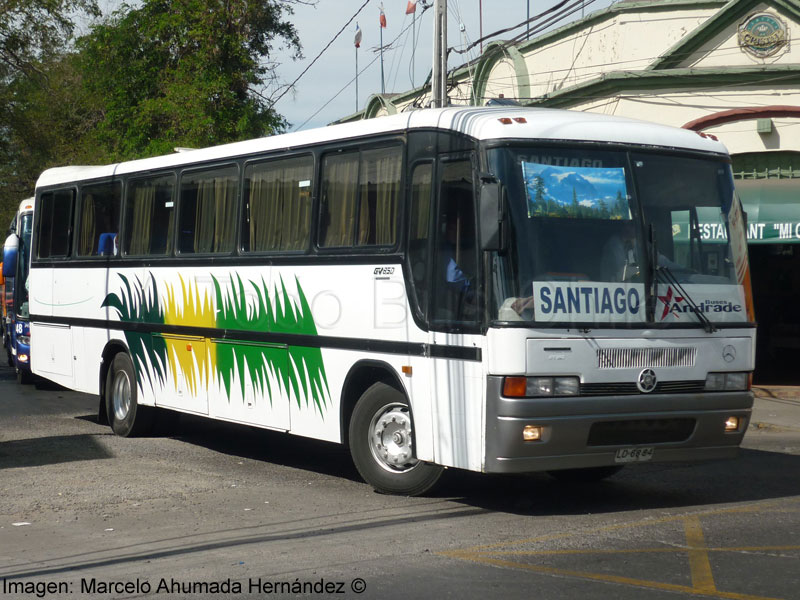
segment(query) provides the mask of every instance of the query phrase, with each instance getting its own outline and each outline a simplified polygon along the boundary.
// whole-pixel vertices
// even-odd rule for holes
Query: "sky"
[[[271,57],[278,62],[277,72],[279,79],[285,83],[293,82],[366,2],[366,6],[300,79],[293,89],[277,101],[274,108],[290,122],[289,131],[319,127],[363,109],[370,95],[381,92],[380,29],[379,23],[380,9],[383,4],[387,25],[383,31],[383,79],[386,93],[405,92],[425,82],[431,70],[433,8],[423,12],[422,1],[418,2],[416,25],[412,27],[412,17],[405,14],[407,0],[319,0],[313,5],[295,5],[291,20],[297,29],[303,49],[304,59],[293,62],[286,51],[278,51]],[[478,40],[482,29],[484,35],[524,22],[527,18],[529,4],[531,18],[557,4],[560,0],[448,0],[448,46],[461,49]],[[588,4],[582,13],[580,9],[553,27],[561,26],[609,6],[613,0],[587,0]],[[479,47],[466,54],[451,53],[448,65],[451,69],[479,56]],[[362,32],[361,47],[356,51],[354,43],[357,22]],[[493,39],[507,39],[525,31],[524,26]],[[356,97],[356,59],[358,63],[358,97]],[[414,29],[416,32],[416,50],[412,54]],[[280,94],[270,89],[273,98]]]

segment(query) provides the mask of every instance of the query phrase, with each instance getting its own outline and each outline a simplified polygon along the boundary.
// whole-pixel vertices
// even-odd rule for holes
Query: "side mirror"
[[[3,254],[2,271],[3,277],[14,277],[16,270],[19,245],[19,237],[15,234],[10,234],[4,243]]]
[[[502,251],[505,247],[505,236],[503,231],[504,211],[503,196],[504,192],[502,184],[492,175],[480,175],[479,209],[481,249],[485,251]]]

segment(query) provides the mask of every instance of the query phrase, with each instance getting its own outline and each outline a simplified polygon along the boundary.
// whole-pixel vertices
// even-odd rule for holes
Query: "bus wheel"
[[[618,466],[609,466],[549,471],[548,474],[560,481],[575,483],[590,483],[600,481],[613,475],[622,470],[624,466],[616,465]]]
[[[137,404],[137,390],[133,364],[127,353],[121,352],[115,355],[108,371],[106,382],[106,404],[108,420],[115,434],[124,437],[130,437],[145,434],[151,429],[153,422],[153,415],[149,407],[141,406]]]
[[[352,458],[361,476],[377,491],[382,493],[415,496],[430,490],[442,474],[443,468],[417,460],[414,455],[413,423],[408,403],[403,393],[383,383],[375,383],[363,394],[355,406],[349,426],[349,440]]]

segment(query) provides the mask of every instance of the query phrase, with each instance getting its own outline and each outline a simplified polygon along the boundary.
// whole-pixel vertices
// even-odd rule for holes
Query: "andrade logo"
[[[738,37],[740,47],[746,52],[758,58],[766,58],[774,55],[788,48],[788,30],[784,22],[776,16],[769,13],[757,13],[749,17],[740,25]]]
[[[724,315],[739,315],[743,313],[743,305],[724,299],[702,299],[693,306],[670,285],[665,294],[657,296],[659,302],[664,306],[659,319],[664,322],[671,314],[675,319],[680,319],[680,315],[697,311],[707,315],[711,314]]]

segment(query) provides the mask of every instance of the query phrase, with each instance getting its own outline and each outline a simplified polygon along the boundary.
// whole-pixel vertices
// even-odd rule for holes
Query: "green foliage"
[[[58,53],[65,48],[71,37],[74,26],[72,19],[82,12],[94,17],[99,14],[96,2],[92,0],[17,0],[0,3],[0,82],[4,83],[24,73],[31,75],[43,75],[38,65],[47,57]]]
[[[90,34],[79,41],[80,63],[86,89],[96,100],[100,117],[93,133],[96,143],[114,160],[130,159],[171,152],[175,146],[201,147],[266,135],[283,129],[285,122],[256,91],[271,72],[264,61],[275,43],[285,43],[299,55],[299,42],[293,25],[281,19],[291,10],[286,4],[270,0],[254,3],[243,0],[145,0],[138,8],[125,5],[103,24],[95,26]]]
[[[83,15],[94,16],[98,14],[96,2],[92,0],[15,0],[0,3],[0,227],[5,230],[20,201],[33,193],[35,179],[43,169],[54,164],[53,158],[67,146],[72,132],[67,128],[61,128],[62,113],[75,109],[75,102],[61,102],[61,92],[74,90],[74,82],[67,77],[62,59],[71,39],[74,19]]]
[[[98,23],[71,48],[72,20],[82,12],[97,15],[95,0],[16,0],[0,5],[0,225],[4,230],[22,198],[32,195],[37,176],[48,167],[76,164],[102,164],[172,152],[176,146],[201,147],[267,135],[282,129],[286,123],[257,92],[275,71],[268,58],[275,45],[286,45],[299,57],[300,47],[295,29],[286,19],[295,0],[265,0],[254,4],[241,0],[144,0],[135,6],[123,5],[112,16]]]

